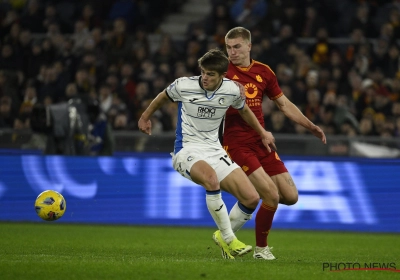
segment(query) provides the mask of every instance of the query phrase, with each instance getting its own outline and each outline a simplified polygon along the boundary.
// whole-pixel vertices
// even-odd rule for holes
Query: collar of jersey
[[[223,78],[220,85],[214,92],[210,91],[207,90],[202,87],[202,85],[201,81],[202,77],[200,75],[199,77],[199,85],[201,89],[203,89],[205,94],[208,99],[211,99],[214,95],[217,90],[218,92],[218,89],[222,86],[223,82]],[[212,94],[209,98],[208,95],[208,94],[206,93],[211,92],[212,92]]]
[[[252,58],[251,60],[251,64],[247,67],[240,67],[233,64],[235,67],[242,71],[246,71],[245,72],[250,70],[253,65],[254,65],[255,62]]]

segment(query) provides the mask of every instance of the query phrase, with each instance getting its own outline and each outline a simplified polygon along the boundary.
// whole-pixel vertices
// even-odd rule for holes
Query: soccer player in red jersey
[[[262,204],[257,213],[255,220],[256,246],[253,256],[257,259],[264,259],[271,260],[275,259],[268,246],[267,239],[278,204],[294,205],[298,199],[298,192],[296,186],[284,164],[280,159],[276,151],[268,152],[263,145],[260,136],[254,131],[241,119],[239,114],[231,108],[227,111],[223,130],[223,146],[233,160],[243,169],[262,199]],[[262,110],[262,100],[265,95],[273,101],[285,116],[304,127],[326,144],[326,137],[323,131],[306,117],[302,113],[282,92],[274,73],[269,66],[250,58],[251,44],[251,32],[243,27],[236,27],[227,32],[225,38],[226,48],[230,63],[226,77],[243,85],[246,96],[246,102],[264,127],[264,118]],[[243,212],[236,204],[230,212],[231,225],[234,232],[240,229],[251,216]]]

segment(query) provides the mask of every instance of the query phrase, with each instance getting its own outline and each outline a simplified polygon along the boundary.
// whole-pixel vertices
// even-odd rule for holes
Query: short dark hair
[[[220,75],[228,71],[229,60],[228,59],[224,52],[218,49],[211,49],[199,59],[198,60],[198,66],[202,68],[211,71],[215,71]]]
[[[244,38],[242,39],[249,41],[251,44],[251,32],[247,29],[243,27],[235,27],[228,31],[225,37],[225,41],[227,39]]]

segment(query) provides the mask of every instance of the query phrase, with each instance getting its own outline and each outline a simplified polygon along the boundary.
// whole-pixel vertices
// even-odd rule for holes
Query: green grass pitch
[[[212,241],[213,228],[156,227],[68,224],[54,222],[32,223],[12,223],[2,222],[0,226],[0,280],[14,279],[80,279],[152,279],[156,280],[171,279],[242,279],[246,280],[259,279],[400,279],[400,273],[389,271],[348,271],[332,272],[327,269],[323,271],[323,263],[391,263],[395,263],[396,269],[400,270],[400,236],[393,234],[352,233],[339,232],[271,230],[269,241],[277,260],[273,261],[254,260],[250,254],[235,260],[222,260],[218,247]],[[244,242],[254,246],[254,234],[252,230],[246,229],[241,231],[236,235]]]

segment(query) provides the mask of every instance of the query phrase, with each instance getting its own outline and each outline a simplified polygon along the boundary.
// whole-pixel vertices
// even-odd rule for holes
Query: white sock
[[[252,218],[252,214],[249,214],[242,211],[239,207],[238,202],[236,202],[234,206],[232,208],[229,214],[229,216],[231,224],[232,229],[234,233],[241,229],[246,222]]]
[[[222,198],[221,193],[211,194],[208,192],[206,196],[206,201],[207,207],[216,224],[218,228],[221,232],[223,238],[228,245],[235,237],[235,236],[232,230],[230,221],[226,206]]]

